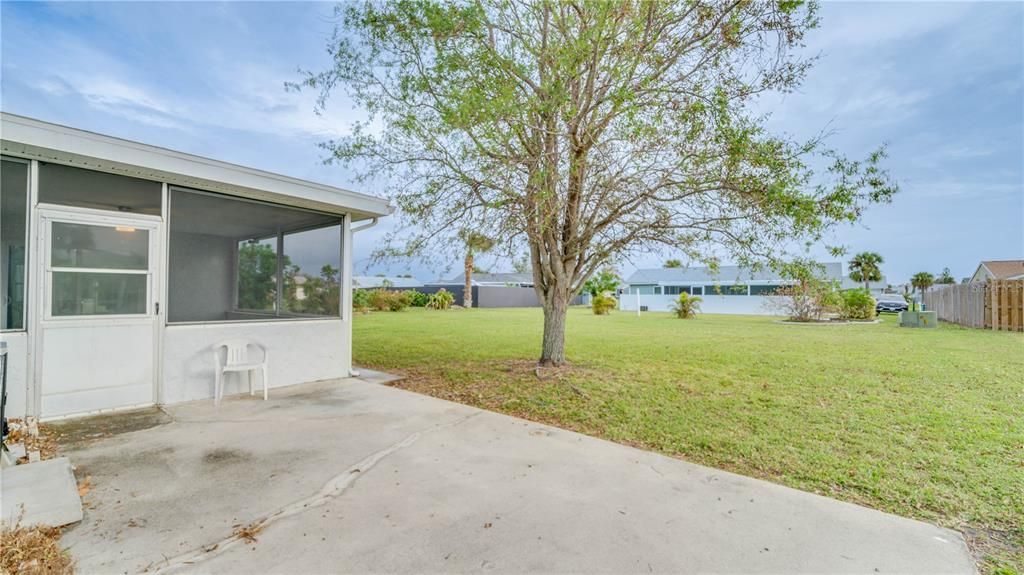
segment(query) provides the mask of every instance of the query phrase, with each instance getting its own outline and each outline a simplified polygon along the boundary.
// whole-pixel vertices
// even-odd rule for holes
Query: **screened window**
[[[147,310],[149,271],[149,231],[130,227],[54,222],[51,226],[50,259],[51,315],[60,316],[145,314]]]
[[[709,292],[710,294],[727,296],[748,295],[748,287],[744,284],[739,284],[737,285],[715,285],[709,287]]]
[[[238,242],[238,250],[236,255],[237,267],[236,285],[237,289],[237,307],[242,310],[275,311],[277,303],[277,285],[278,267],[277,236],[271,238],[259,239],[249,239]]]
[[[338,316],[340,303],[340,225],[283,234],[284,292],[283,302],[285,311],[293,313],[329,316]]]
[[[168,320],[172,322],[205,322],[340,316],[341,217],[337,216],[208,193],[173,189],[170,198],[169,284]]]
[[[773,295],[783,286],[779,285],[757,284],[753,284],[749,286],[750,288],[750,295],[768,296]]]
[[[0,330],[25,330],[26,264],[26,245],[29,163],[6,158],[0,160],[0,276]]]
[[[41,163],[39,169],[39,202],[138,214],[161,215],[162,184],[158,182],[56,164]]]
[[[701,295],[701,286],[664,286],[664,294],[669,295],[678,295],[682,293]]]

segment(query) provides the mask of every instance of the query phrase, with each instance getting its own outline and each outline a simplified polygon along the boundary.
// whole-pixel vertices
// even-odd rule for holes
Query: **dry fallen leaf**
[[[256,535],[260,533],[265,526],[261,523],[255,522],[246,526],[236,530],[235,535],[242,539],[246,540],[248,542],[257,542]]]
[[[80,497],[84,497],[91,489],[91,476],[86,476],[83,481],[79,484],[78,489],[78,493]]]

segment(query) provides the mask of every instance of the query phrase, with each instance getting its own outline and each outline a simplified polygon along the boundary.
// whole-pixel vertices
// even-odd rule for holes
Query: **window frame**
[[[345,259],[346,223],[349,213],[338,214],[272,202],[182,186],[167,185],[166,221],[166,245],[163,249],[164,259],[167,263],[166,280],[169,289],[171,276],[170,261],[171,236],[173,221],[173,201],[175,192],[180,192],[242,202],[252,203],[284,209],[304,212],[337,218],[335,222],[304,226],[270,235],[247,238],[261,240],[276,238],[277,269],[276,280],[275,309],[271,311],[240,308],[238,304],[238,245],[243,239],[233,237],[236,247],[232,256],[232,306],[231,313],[261,315],[249,319],[201,320],[170,321],[170,304],[169,299],[164,321],[166,326],[217,325],[248,323],[269,323],[315,321],[336,321],[345,319],[345,289],[346,275]],[[335,226],[339,227],[339,298],[338,315],[319,315],[282,312],[283,302],[284,273],[283,264],[284,236],[296,233]]]
[[[159,216],[134,214],[130,217],[119,217],[112,215],[110,211],[55,204],[39,203],[37,207],[42,235],[42,251],[39,256],[43,262],[41,278],[43,285],[42,320],[48,322],[69,322],[89,320],[147,320],[156,316],[154,303],[156,298],[154,275],[161,273],[158,247],[160,236],[159,229],[161,220]],[[131,270],[108,268],[78,268],[52,265],[52,226],[53,222],[115,227],[119,225],[126,225],[146,230],[148,234],[148,251],[147,268],[143,270]],[[117,314],[54,315],[53,304],[53,272],[92,273],[103,273],[113,275],[146,275],[146,301],[143,313]]]
[[[712,284],[712,295],[718,296],[737,297],[750,297],[749,284],[734,282],[727,284]],[[744,291],[740,291],[736,289],[742,287]]]
[[[778,283],[751,283],[748,287],[748,292],[751,296],[764,297],[777,297],[777,291],[788,286],[786,284]],[[764,291],[759,291],[758,293],[754,293],[755,286],[759,290],[766,288],[769,288]]]
[[[8,155],[0,155],[0,160],[26,165],[26,172],[24,196],[25,203],[24,224],[25,231],[23,249],[24,253],[22,286],[24,291],[22,295],[22,326],[18,328],[5,328],[0,324],[0,333],[10,333],[27,332],[29,326],[30,304],[31,289],[29,283],[32,276],[31,267],[32,263],[30,250],[32,229],[32,215],[33,211],[32,200],[32,181],[33,175],[32,160]],[[5,301],[0,304],[6,305]]]

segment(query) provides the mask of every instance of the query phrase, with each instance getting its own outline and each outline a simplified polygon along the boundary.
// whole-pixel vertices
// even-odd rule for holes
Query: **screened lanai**
[[[209,193],[171,188],[170,205],[168,321],[172,323],[283,319],[339,315],[339,272],[341,265],[342,217]]]

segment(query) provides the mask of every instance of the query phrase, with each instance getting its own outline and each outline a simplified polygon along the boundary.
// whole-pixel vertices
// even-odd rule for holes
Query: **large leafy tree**
[[[370,114],[349,136],[324,144],[337,160],[351,162],[364,177],[385,183],[408,223],[388,238],[389,254],[423,253],[431,245],[451,248],[456,231],[468,227],[513,249],[529,248],[535,288],[545,310],[541,364],[561,364],[564,360],[565,321],[569,301],[596,270],[613,256],[666,247],[701,262],[724,256],[743,264],[783,260],[785,247],[816,241],[835,223],[856,221],[869,203],[889,200],[895,188],[879,165],[885,154],[880,149],[858,163],[825,148],[820,139],[803,142],[769,133],[753,105],[760,94],[796,89],[811,63],[799,55],[805,33],[817,24],[816,5],[797,0],[652,2],[557,2],[541,0],[400,0],[393,2],[355,2],[339,7],[340,23],[330,47],[334,65],[294,85],[319,91],[322,106],[337,88]]]
[[[881,281],[882,277],[880,266],[885,261],[880,254],[872,252],[863,252],[854,256],[849,263],[850,277],[853,281],[863,282],[866,291],[870,290],[870,282],[875,281]]]

